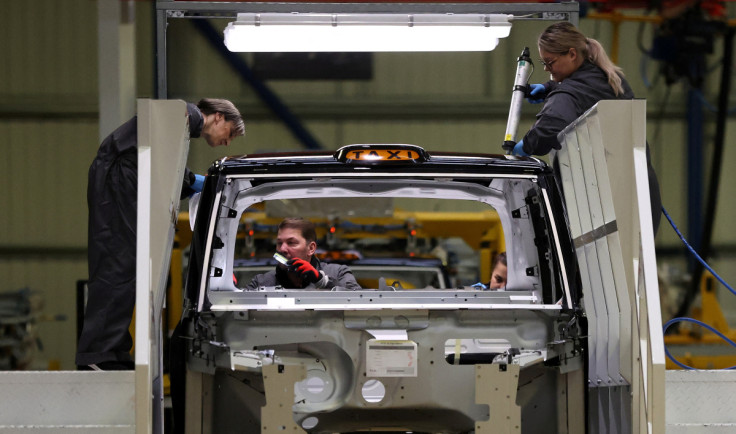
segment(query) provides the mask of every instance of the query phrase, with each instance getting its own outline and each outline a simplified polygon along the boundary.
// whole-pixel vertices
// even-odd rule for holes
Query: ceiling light
[[[235,22],[230,22],[224,31],[225,44],[230,51],[243,52],[369,52],[392,51],[491,51],[497,46],[499,38],[508,37],[511,28],[510,15],[490,14],[361,14],[239,13]]]

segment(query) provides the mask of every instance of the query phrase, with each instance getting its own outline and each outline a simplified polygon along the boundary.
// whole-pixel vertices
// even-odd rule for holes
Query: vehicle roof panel
[[[529,175],[539,175],[550,172],[550,168],[544,161],[534,158],[519,158],[496,154],[440,152],[429,152],[430,158],[427,162],[398,164],[376,164],[372,165],[344,163],[336,160],[332,151],[302,151],[296,152],[252,154],[227,157],[215,162],[212,169],[222,174],[233,174],[262,173],[266,170],[270,173],[294,173],[299,172],[322,173],[328,172],[341,173],[395,172],[400,173],[410,172],[419,173],[433,172],[444,173],[463,173],[472,172]]]

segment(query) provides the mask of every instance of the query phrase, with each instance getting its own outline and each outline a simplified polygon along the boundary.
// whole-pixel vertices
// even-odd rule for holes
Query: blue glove
[[[488,288],[486,285],[480,282],[473,284],[472,287],[478,290],[487,290]]]
[[[196,193],[200,193],[202,191],[205,180],[205,176],[197,174],[195,174],[195,182],[191,185],[192,191],[193,189]]]
[[[544,85],[540,84],[530,84],[531,92],[530,90],[529,97],[527,97],[527,101],[533,104],[543,103],[546,95],[546,89]]]
[[[522,156],[527,157],[525,156],[530,156],[530,154],[526,153],[523,148],[523,140],[520,140],[514,147],[512,153],[513,155],[518,156]]]

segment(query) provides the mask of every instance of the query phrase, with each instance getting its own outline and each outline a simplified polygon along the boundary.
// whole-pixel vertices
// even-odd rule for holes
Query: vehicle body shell
[[[522,432],[549,432],[548,427],[581,424],[582,415],[570,411],[560,394],[584,395],[585,320],[581,310],[576,261],[563,202],[553,171],[542,160],[485,154],[433,153],[412,145],[351,145],[335,152],[267,154],[225,158],[213,164],[199,201],[188,268],[184,319],[180,327],[187,344],[187,370],[212,377],[205,388],[213,394],[204,424],[216,432],[252,432],[262,425],[262,408],[268,401],[264,379],[264,365],[304,367],[305,378],[294,386],[293,422],[304,431],[318,433],[355,432],[377,428],[400,431],[457,433],[471,432],[494,412],[487,403],[477,401],[476,365],[520,366],[517,395]],[[344,222],[357,217],[362,204],[383,216],[398,208],[434,204],[435,209],[491,207],[503,224],[508,262],[508,284],[504,291],[480,291],[466,283],[454,288],[441,285],[403,290],[387,284],[352,292],[337,287],[333,292],[264,286],[255,291],[242,291],[247,282],[234,283],[232,276],[239,270],[235,244],[247,215],[265,203],[274,203],[287,210],[307,209],[315,214],[302,217]],[[395,209],[375,209],[389,201]],[[374,151],[376,161],[361,158]]]

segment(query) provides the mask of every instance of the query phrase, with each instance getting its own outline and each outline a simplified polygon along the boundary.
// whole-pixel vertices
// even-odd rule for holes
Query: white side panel
[[[577,213],[568,212],[571,225],[571,233],[575,245],[583,286],[584,304],[588,318],[589,354],[589,378],[591,386],[606,385],[611,384],[608,366],[608,344],[609,328],[605,296],[602,291],[602,283],[594,243],[582,241],[584,236],[593,232],[593,219],[591,212],[590,195],[588,191],[581,148],[589,146],[589,139],[578,132],[584,128],[584,123],[581,129],[568,127],[564,132],[561,150],[553,153],[553,159],[558,157],[562,180],[569,179],[569,183],[563,184],[566,204],[571,204]],[[576,224],[571,223],[575,220]]]
[[[583,285],[584,305],[589,321],[589,351],[590,379],[597,378],[600,382],[591,386],[610,386],[630,384],[635,395],[630,402],[622,399],[607,400],[604,393],[592,394],[593,402],[589,405],[601,412],[593,418],[598,424],[624,432],[638,432],[643,429],[652,432],[663,432],[664,409],[661,404],[664,398],[664,357],[649,192],[645,147],[645,100],[601,101],[559,135],[564,147],[551,156],[559,168]]]
[[[618,308],[615,296],[611,291],[613,284],[608,257],[606,238],[600,236],[601,229],[605,227],[601,202],[601,189],[608,183],[607,179],[599,178],[594,160],[594,153],[600,149],[601,136],[590,136],[589,129],[590,119],[596,117],[591,113],[575,127],[575,132],[578,137],[579,150],[584,181],[584,190],[587,195],[590,223],[583,235],[585,248],[588,259],[588,265],[594,292],[597,302],[597,314],[601,320],[605,320],[605,329],[607,333],[605,341],[605,352],[601,351],[598,356],[606,356],[607,375],[598,375],[605,381],[605,385],[613,385],[620,377],[618,369],[618,345],[619,337]]]
[[[0,389],[4,395],[0,402],[0,433],[9,432],[51,432],[135,433],[135,418],[134,405],[135,401],[134,376],[133,371],[99,372],[77,371],[39,372],[4,372],[0,377]]]
[[[163,410],[161,326],[161,318],[176,220],[178,213],[184,168],[189,144],[189,135],[186,105],[183,101],[168,101],[138,100],[138,197],[136,331],[136,388],[137,392],[136,421],[141,433],[152,425],[154,433],[163,432]]]
[[[665,407],[661,404],[665,399],[665,361],[661,309],[659,295],[654,238],[648,183],[648,177],[645,148],[641,147],[634,147],[634,157],[639,217],[641,232],[639,262],[640,271],[637,286],[638,299],[644,301],[645,308],[638,311],[639,316],[638,320],[640,333],[641,365],[644,380],[646,404],[646,421],[655,427],[651,432],[664,432],[664,427],[661,421],[665,419]]]
[[[701,432],[706,433],[729,432],[736,432],[736,401],[732,398],[736,388],[736,371],[724,371],[672,370],[666,372],[666,416],[667,432]]]
[[[614,215],[607,217],[607,221],[615,221],[618,231],[608,236],[617,238],[617,242],[609,242],[613,272],[616,279],[616,288],[618,295],[622,329],[621,336],[621,370],[624,377],[630,381],[634,367],[634,362],[637,358],[631,351],[636,345],[631,333],[636,324],[635,315],[631,314],[635,304],[635,278],[637,274],[640,238],[639,217],[632,149],[637,146],[644,147],[646,139],[645,116],[646,102],[642,100],[620,102],[620,106],[629,105],[629,108],[615,109],[608,100],[597,105],[598,114],[597,118],[601,136],[605,139],[605,162],[612,182],[608,183],[611,200],[605,202],[613,206]],[[648,201],[648,182],[645,188]]]
[[[576,182],[580,182],[579,176],[581,172],[580,161],[577,154],[573,155],[569,152],[553,152],[553,158],[556,158],[560,168],[559,176],[561,180],[568,213],[568,219],[573,239],[579,237],[583,232],[579,207],[587,207],[587,197],[576,190]],[[597,314],[593,296],[590,292],[591,285],[588,273],[587,261],[583,247],[576,247],[576,254],[580,267],[581,279],[583,283],[583,306],[588,318],[588,330],[589,362],[590,366],[597,367],[596,359],[598,340]],[[576,135],[565,137],[567,148],[578,150],[578,145]],[[588,384],[596,384],[598,379],[595,374],[600,368],[589,369]],[[578,201],[578,194],[582,195]]]
[[[634,139],[634,128],[628,126],[633,122],[628,110],[618,110],[614,113],[601,114],[599,106],[595,106],[563,132],[560,137],[564,147],[552,157],[560,160],[561,179],[569,178],[577,182],[571,187],[578,192],[573,195],[568,192],[569,188],[565,186],[566,201],[569,213],[578,212],[581,223],[579,233],[573,226],[572,231],[577,250],[585,251],[585,261],[581,261],[581,275],[586,275],[590,287],[584,294],[590,294],[594,301],[596,330],[591,331],[596,335],[595,358],[606,357],[605,365],[598,359],[594,365],[597,369],[605,369],[605,374],[601,372],[595,373],[602,385],[627,385],[632,379],[630,294],[628,289],[630,285],[622,255],[619,221],[616,217],[615,195],[627,191],[628,210],[624,212],[624,218],[631,216],[632,182],[625,182],[633,179],[633,166],[630,153],[628,159],[616,156],[611,150],[621,153],[626,145],[631,150]],[[628,171],[632,174],[628,178],[619,176],[619,164],[629,164]],[[630,224],[623,224],[629,232],[634,227]],[[633,274],[633,265],[628,274]],[[573,164],[579,158],[579,164]],[[562,164],[569,160],[571,164]],[[601,347],[605,345],[605,353]]]
[[[618,233],[614,229],[616,221],[610,190],[611,181],[609,177],[605,159],[604,138],[601,134],[597,116],[589,116],[585,123],[585,128],[579,128],[582,137],[587,139],[588,146],[582,146],[581,150],[585,161],[583,165],[587,182],[587,188],[594,230],[603,231],[606,235],[594,240],[597,261],[600,265],[600,274],[607,312],[609,335],[607,350],[608,360],[608,372],[612,384],[625,385],[629,383],[622,374],[620,363],[620,344],[628,335],[629,323],[622,327],[620,322],[621,318],[617,290],[617,281],[612,265],[612,246],[618,242]],[[628,300],[628,294],[624,291],[625,299]]]

